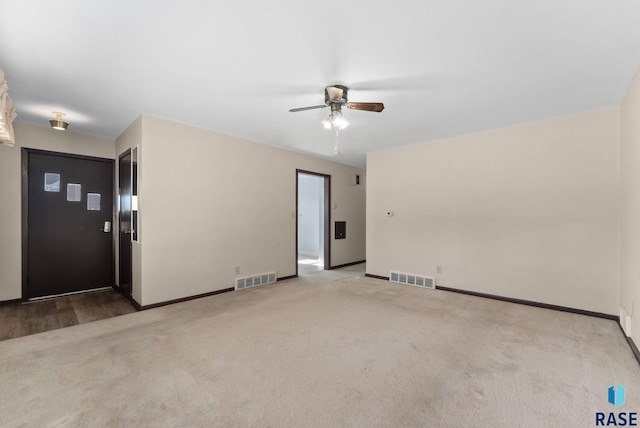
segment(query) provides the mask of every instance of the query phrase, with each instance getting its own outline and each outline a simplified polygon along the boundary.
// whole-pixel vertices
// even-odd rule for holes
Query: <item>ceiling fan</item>
[[[384,103],[364,102],[348,102],[348,87],[341,85],[325,86],[325,104],[313,106],[290,109],[289,112],[296,112],[329,107],[331,108],[331,114],[321,122],[325,128],[329,129],[333,128],[337,131],[344,129],[349,124],[342,115],[341,108],[345,106],[350,109],[377,112],[382,112],[384,108]]]

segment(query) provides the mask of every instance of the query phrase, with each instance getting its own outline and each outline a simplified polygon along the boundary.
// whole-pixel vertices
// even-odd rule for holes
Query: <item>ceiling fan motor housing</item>
[[[350,109],[373,112],[382,112],[385,104],[376,102],[348,102],[348,87],[341,85],[325,86],[325,102],[323,105],[319,105],[290,109],[289,112],[298,112],[322,108],[331,107],[332,113],[340,112],[343,105]]]
[[[345,105],[348,101],[348,88],[342,85],[335,85],[333,86],[329,86],[325,88],[325,103],[329,106],[336,104],[340,106]]]

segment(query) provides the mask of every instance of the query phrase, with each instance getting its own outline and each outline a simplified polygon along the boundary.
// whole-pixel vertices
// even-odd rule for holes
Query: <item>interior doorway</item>
[[[303,170],[297,170],[296,227],[296,257],[297,275],[310,274],[317,271],[330,269],[330,176]]]

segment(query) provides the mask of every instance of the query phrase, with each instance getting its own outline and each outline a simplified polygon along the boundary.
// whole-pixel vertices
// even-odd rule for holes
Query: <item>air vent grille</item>
[[[391,271],[389,277],[390,281],[403,284],[425,288],[432,289],[436,289],[435,282],[435,278],[427,276],[404,273],[395,271]]]
[[[236,278],[235,287],[236,290],[248,288],[271,283],[275,283],[277,280],[277,276],[276,272],[268,272],[266,273],[258,274],[251,276],[246,277]]]

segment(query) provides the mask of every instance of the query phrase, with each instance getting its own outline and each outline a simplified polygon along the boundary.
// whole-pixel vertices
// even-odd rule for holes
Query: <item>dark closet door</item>
[[[132,184],[131,179],[132,173],[131,166],[132,168],[131,152],[129,151],[119,159],[119,222],[119,284],[121,293],[126,297],[131,299],[132,289],[132,245],[131,241],[132,235]]]
[[[27,255],[27,298],[34,298],[114,286],[114,276],[112,227],[113,207],[113,175],[114,165],[113,160],[81,157],[47,152],[28,151]]]

